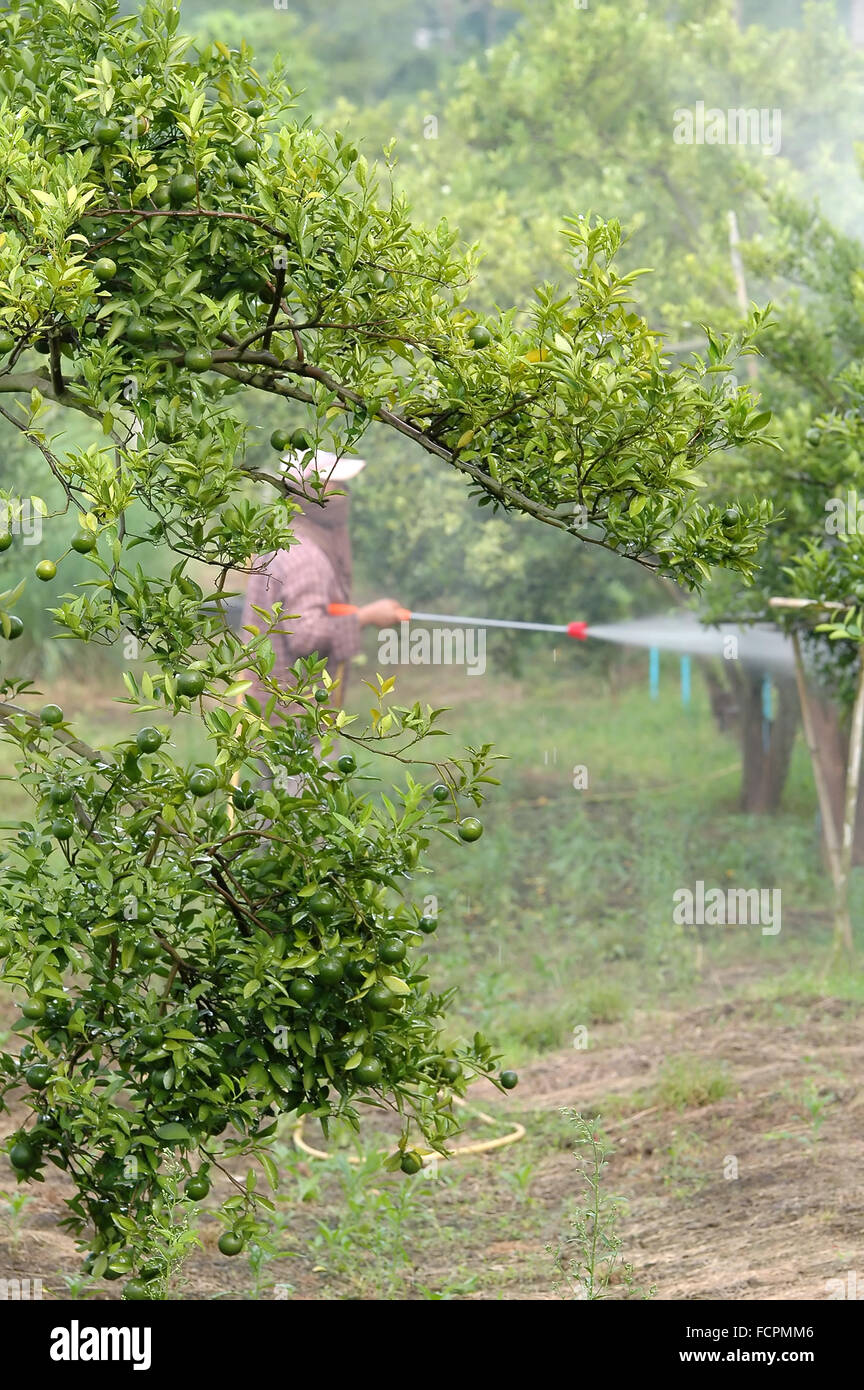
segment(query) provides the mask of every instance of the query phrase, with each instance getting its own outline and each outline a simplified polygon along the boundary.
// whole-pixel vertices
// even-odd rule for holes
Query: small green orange
[[[233,144],[233,149],[236,161],[239,165],[243,166],[247,165],[257,159],[259,154],[258,146],[255,140],[248,136],[242,136]]]
[[[136,733],[136,745],[140,753],[147,754],[153,754],[160,748],[164,740],[162,735],[158,729],[152,726],[145,726]]]
[[[213,360],[212,354],[206,347],[195,347],[187,350],[184,356],[184,364],[188,370],[195,372],[206,372],[211,368]]]
[[[95,122],[91,132],[96,143],[102,146],[109,146],[117,143],[122,135],[121,127],[116,121],[109,119],[100,119]]]
[[[45,559],[38,562],[35,568],[35,573],[37,578],[44,582],[49,582],[56,576],[57,570],[56,562]]]
[[[383,1070],[380,1061],[374,1057],[368,1057],[363,1059],[353,1071],[353,1075],[362,1086],[371,1086],[381,1080]]]
[[[242,1237],[235,1232],[225,1232],[220,1238],[218,1242],[218,1247],[221,1253],[227,1256],[235,1256],[242,1252],[244,1245],[244,1241]]]
[[[175,174],[168,185],[169,199],[173,205],[180,205],[191,202],[197,197],[197,182],[194,176],[190,174]]]

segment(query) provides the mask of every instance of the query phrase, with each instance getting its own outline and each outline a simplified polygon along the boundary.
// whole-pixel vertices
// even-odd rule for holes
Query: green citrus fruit
[[[260,98],[253,98],[247,103],[246,108],[247,113],[254,119],[259,119],[264,113],[265,108],[264,103]]]
[[[14,1144],[9,1152],[9,1159],[12,1167],[21,1172],[27,1172],[34,1168],[38,1160],[37,1150],[26,1140],[22,1139]]]
[[[289,995],[296,1002],[304,1006],[312,1003],[317,998],[317,989],[311,981],[303,978],[299,978],[292,981],[288,988]]]
[[[440,1074],[446,1081],[455,1082],[461,1075],[461,1066],[457,1060],[453,1058],[445,1058],[442,1062],[440,1068]]]
[[[212,769],[202,768],[195,771],[189,779],[189,789],[195,797],[201,797],[211,794],[215,789],[218,783],[217,775]]]
[[[450,798],[450,790],[444,783],[437,783],[432,789],[432,797],[438,802],[444,802]]]
[[[291,444],[291,434],[287,431],[281,429],[277,429],[272,432],[270,439],[270,444],[272,448],[278,452],[284,452],[290,448]]]
[[[9,631],[9,640],[14,640],[22,634],[24,630],[24,625],[22,620],[15,614],[8,615]]]
[[[51,1067],[44,1063],[36,1063],[27,1068],[25,1074],[25,1078],[27,1085],[34,1089],[42,1089],[50,1079],[52,1072]]]
[[[374,984],[366,994],[363,999],[374,1012],[383,1012],[392,1008],[397,1003],[397,996],[383,984]]]
[[[481,822],[475,817],[465,817],[458,825],[458,834],[463,841],[469,842],[473,842],[479,839],[483,832],[483,827]]]
[[[5,932],[0,932],[0,957],[8,955],[12,948],[13,943],[10,935]]]
[[[226,170],[226,175],[229,182],[234,188],[248,187],[249,181],[248,177],[244,169],[238,164],[235,163],[228,166]]]
[[[291,436],[291,445],[293,449],[299,452],[304,452],[312,449],[312,442],[306,430],[301,428],[294,431]]]
[[[143,1045],[150,1049],[157,1047],[162,1042],[162,1034],[161,1029],[154,1025],[148,1025],[141,1029],[140,1035],[140,1039]]]
[[[369,1086],[376,1084],[382,1078],[382,1067],[380,1061],[374,1057],[369,1057],[363,1059],[353,1071],[353,1075],[362,1086]]]
[[[205,677],[202,671],[191,670],[179,672],[176,679],[177,694],[190,698],[195,698],[201,694],[205,685]]]
[[[66,817],[58,817],[52,820],[50,827],[51,833],[57,840],[64,841],[69,840],[73,834],[74,828],[72,820]]]
[[[123,1298],[127,1301],[149,1301],[151,1296],[146,1283],[143,1279],[131,1279],[125,1284],[123,1290]]]
[[[150,342],[152,335],[152,331],[149,323],[141,318],[131,318],[127,324],[124,333],[125,340],[134,345],[143,345]]]
[[[7,531],[0,533],[0,551],[5,551],[9,549],[13,542],[13,537],[11,533]]]
[[[191,372],[204,372],[210,369],[213,360],[211,352],[202,346],[188,349],[184,355],[184,364]]]
[[[391,935],[384,938],[378,946],[378,957],[384,964],[395,964],[404,959],[407,950],[405,943],[397,935]]]
[[[113,279],[117,272],[117,266],[115,261],[109,257],[101,257],[93,264],[93,272],[95,276],[101,283],[105,283]]]
[[[306,905],[309,911],[316,915],[329,915],[335,912],[339,906],[339,900],[333,892],[326,888],[318,888],[306,901]]]
[[[0,330],[0,355],[5,356],[13,350],[16,341],[13,335],[6,330]]]
[[[243,166],[247,165],[257,159],[259,154],[258,146],[255,140],[248,136],[242,136],[233,144],[233,149],[236,161],[239,165]]]
[[[118,123],[110,119],[101,119],[96,121],[92,129],[92,134],[96,143],[103,146],[109,146],[115,144],[121,139],[122,131]]]
[[[235,807],[239,810],[250,810],[255,804],[257,797],[256,791],[252,790],[248,783],[244,783],[241,787],[235,787],[232,793],[232,800]]]
[[[337,764],[339,771],[348,776],[356,770],[356,760],[353,755],[349,753],[339,757]]]
[[[40,999],[36,998],[32,998],[25,1001],[21,1008],[21,1012],[24,1017],[30,1020],[39,1020],[44,1017],[46,1010],[46,1004]]]
[[[492,336],[488,329],[484,326],[479,324],[474,324],[468,331],[468,336],[472,343],[475,349],[481,349],[487,347],[492,340]]]
[[[316,978],[324,985],[333,985],[339,983],[343,977],[344,969],[343,961],[334,956],[320,958],[315,967]]]
[[[63,721],[63,711],[57,704],[47,704],[41,708],[39,714],[40,722],[50,726],[59,726]]]
[[[57,566],[53,561],[45,559],[38,562],[35,568],[35,573],[37,578],[44,582],[48,582],[56,576],[57,570]]]
[[[88,533],[84,533],[74,536],[70,543],[72,550],[80,554],[86,554],[91,552],[97,545],[96,537]]]
[[[135,741],[139,752],[143,754],[153,754],[161,747],[164,740],[162,735],[158,729],[152,726],[145,726],[137,732]]]
[[[171,201],[170,188],[168,184],[158,184],[150,196],[155,207],[160,208],[167,207]]]
[[[57,784],[50,789],[49,796],[52,804],[59,806],[66,804],[72,799],[73,791],[71,787],[61,784]]]
[[[316,702],[323,705],[327,703],[329,698],[328,691],[322,687],[317,689],[316,690],[314,696]]]
[[[236,1256],[244,1249],[244,1240],[239,1234],[232,1232],[225,1232],[220,1238],[218,1242],[218,1247],[221,1253],[227,1256]]]
[[[421,1170],[423,1166],[423,1161],[420,1155],[415,1151],[408,1151],[403,1154],[400,1165],[402,1172],[409,1175],[415,1174]]]
[[[189,174],[177,174],[172,177],[168,186],[169,200],[173,205],[178,206],[192,202],[197,197],[197,182],[194,176]]]
[[[238,278],[241,287],[249,292],[256,292],[260,289],[263,282],[262,277],[258,271],[250,266],[246,266],[240,272]]]
[[[209,1181],[206,1177],[196,1176],[191,1178],[185,1185],[184,1191],[189,1199],[193,1201],[199,1201],[203,1200],[209,1195],[211,1185]]]
[[[144,960],[153,960],[158,958],[162,953],[162,948],[157,940],[152,939],[148,939],[138,943],[136,948],[138,956]]]
[[[418,924],[419,930],[425,934],[430,935],[436,931],[438,923],[437,918],[424,915],[419,920]]]
[[[509,1070],[505,1070],[500,1073],[499,1081],[502,1087],[507,1090],[515,1088],[518,1083],[518,1075],[515,1071]]]

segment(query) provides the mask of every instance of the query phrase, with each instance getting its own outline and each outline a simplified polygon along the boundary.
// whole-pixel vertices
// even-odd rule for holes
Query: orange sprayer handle
[[[358,610],[358,605],[339,603],[328,604],[328,614],[332,616],[344,616],[355,614]],[[400,609],[398,613],[399,619],[406,622],[411,616],[410,610],[404,609]]]

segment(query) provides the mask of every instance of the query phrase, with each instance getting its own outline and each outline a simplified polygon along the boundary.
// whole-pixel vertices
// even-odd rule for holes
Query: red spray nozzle
[[[587,640],[587,632],[588,626],[587,622],[571,622],[567,627],[567,635],[572,638],[579,640]]]

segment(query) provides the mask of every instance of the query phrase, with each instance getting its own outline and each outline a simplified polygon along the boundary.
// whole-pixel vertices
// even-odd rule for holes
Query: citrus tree
[[[864,359],[864,248],[858,239],[841,231],[814,206],[780,194],[770,203],[773,219],[771,234],[748,249],[756,273],[773,283],[778,294],[773,323],[763,334],[762,393],[774,411],[773,426],[779,451],[743,450],[731,463],[725,481],[746,494],[775,497],[779,514],[761,548],[757,581],[745,591],[723,577],[711,593],[711,606],[716,613],[746,621],[780,621],[799,635],[813,691],[810,714],[821,766],[817,770],[830,806],[830,815],[823,811],[823,829],[829,837],[829,819],[834,821],[840,841],[847,797],[849,736],[860,665],[860,644],[841,625],[841,610],[858,595],[864,488],[864,400],[862,366]],[[798,601],[807,598],[837,605],[835,623],[822,628],[816,610],[779,609],[771,601],[778,598]],[[860,812],[854,856],[860,861],[864,848]]]
[[[239,1253],[270,1201],[231,1161],[252,1154],[276,1183],[269,1143],[281,1112],[356,1121],[359,1101],[390,1107],[403,1120],[391,1166],[415,1171],[418,1141],[442,1150],[455,1126],[451,1099],[498,1064],[485,1039],[448,1046],[439,1028],[446,997],[430,989],[420,949],[436,918],[422,911],[422,855],[434,830],[470,843],[483,828],[472,814],[490,780],[488,747],[441,764],[417,745],[437,730],[435,710],[397,706],[378,677],[369,728],[332,706],[324,663],[314,657],[276,674],[270,634],[286,617],[277,606],[239,639],[224,622],[227,578],[258,554],[291,544],[292,485],[276,463],[284,449],[354,448],[373,420],[464,477],[480,504],[521,514],[695,587],[720,563],[749,574],[769,506],[759,500],[734,511],[693,501],[701,464],[714,452],[760,438],[766,422],[746,391],[727,393],[728,355],[751,344],[711,339],[711,361],[674,371],[628,300],[632,278],[615,272],[619,226],[576,220],[565,230],[582,269],[566,293],[542,287],[518,328],[514,311],[481,318],[468,304],[472,263],[445,226],[423,231],[401,198],[380,195],[373,172],[349,140],[292,120],[288,93],[221,42],[189,46],[172,4],[150,0],[135,17],[118,16],[112,0],[22,0],[0,9],[0,407],[64,491],[64,546],[47,564],[62,575],[66,549],[85,556],[89,575],[51,610],[58,634],[138,657],[124,679],[132,733],[110,745],[89,747],[55,704],[37,706],[25,680],[3,680],[0,716],[30,808],[5,840],[0,875],[4,979],[21,1003],[17,1049],[2,1053],[2,1103],[23,1096],[27,1116],[7,1145],[20,1180],[35,1181],[52,1162],[75,1183],[66,1222],[85,1237],[95,1275],[135,1272],[129,1296],[158,1293],[162,1268],[150,1258],[149,1223],[162,1202],[206,1197],[215,1168],[236,1186],[221,1208],[223,1253]],[[237,395],[264,392],[285,407],[270,464],[250,463]],[[366,745],[407,764],[399,795],[370,797],[357,772]],[[34,579],[23,560],[18,582],[0,596],[2,641],[21,633],[17,601]],[[206,755],[192,764],[180,754],[177,729],[192,719]],[[67,413],[92,423],[90,441],[77,447],[62,437]],[[140,563],[144,543],[170,558],[161,568]],[[263,705],[249,695],[251,669],[267,694]]]

